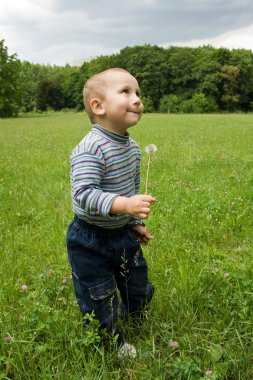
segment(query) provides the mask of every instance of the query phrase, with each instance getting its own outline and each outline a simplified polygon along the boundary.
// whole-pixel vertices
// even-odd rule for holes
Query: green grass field
[[[0,120],[0,311],[0,379],[57,379],[61,380],[130,379],[152,380],[207,379],[251,380],[253,376],[253,217],[253,115],[144,115],[139,125],[131,128],[131,135],[139,144],[142,150],[142,192],[145,187],[145,179],[148,157],[143,149],[150,143],[157,144],[158,150],[151,158],[148,191],[159,200],[154,206],[147,224],[156,239],[143,250],[150,266],[150,277],[156,289],[147,320],[142,327],[124,326],[128,341],[137,346],[139,356],[134,360],[118,361],[113,348],[104,347],[99,340],[96,323],[86,332],[82,326],[82,318],[75,300],[65,246],[65,233],[72,216],[69,177],[69,156],[72,149],[90,129],[87,117],[82,114],[56,114]],[[172,346],[171,341],[176,341],[179,347]]]

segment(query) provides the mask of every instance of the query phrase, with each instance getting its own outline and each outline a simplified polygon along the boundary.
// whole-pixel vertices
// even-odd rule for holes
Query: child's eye
[[[129,92],[130,91],[126,88],[122,90],[122,93],[128,94]]]

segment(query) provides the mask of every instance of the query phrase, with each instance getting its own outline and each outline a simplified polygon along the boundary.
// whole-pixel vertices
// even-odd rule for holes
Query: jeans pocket
[[[72,223],[69,227],[67,234],[67,246],[71,246],[80,245],[86,248],[90,248],[94,246],[95,240],[95,235],[94,231],[84,228],[80,227],[77,223]]]
[[[94,286],[89,288],[90,297],[94,300],[97,301],[105,299],[108,297],[110,297],[116,290],[116,281],[114,277],[114,276],[109,279],[102,282]]]
[[[106,326],[110,325],[117,314],[118,301],[117,297],[116,288],[117,287],[115,279],[113,275],[111,278],[104,281],[94,286],[89,288],[90,297],[93,303],[93,306],[96,318],[100,321],[101,325]]]

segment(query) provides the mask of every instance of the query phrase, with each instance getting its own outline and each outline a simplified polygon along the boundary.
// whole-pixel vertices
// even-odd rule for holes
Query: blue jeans
[[[95,318],[99,321],[102,328],[106,328],[108,332],[113,332],[117,331],[117,323],[119,308],[117,288],[119,292],[121,299],[120,309],[124,316],[131,315],[141,315],[142,310],[151,300],[154,290],[153,286],[148,280],[148,268],[139,243],[129,226],[111,230],[91,225],[75,216],[73,221],[69,226],[67,236],[67,245],[69,260],[71,267],[74,286],[77,299],[80,309],[83,314],[94,312]]]

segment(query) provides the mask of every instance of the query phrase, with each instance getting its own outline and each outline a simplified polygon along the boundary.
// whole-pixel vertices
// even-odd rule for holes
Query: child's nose
[[[135,94],[134,100],[134,104],[139,105],[141,104],[141,102],[140,98],[136,95]]]

